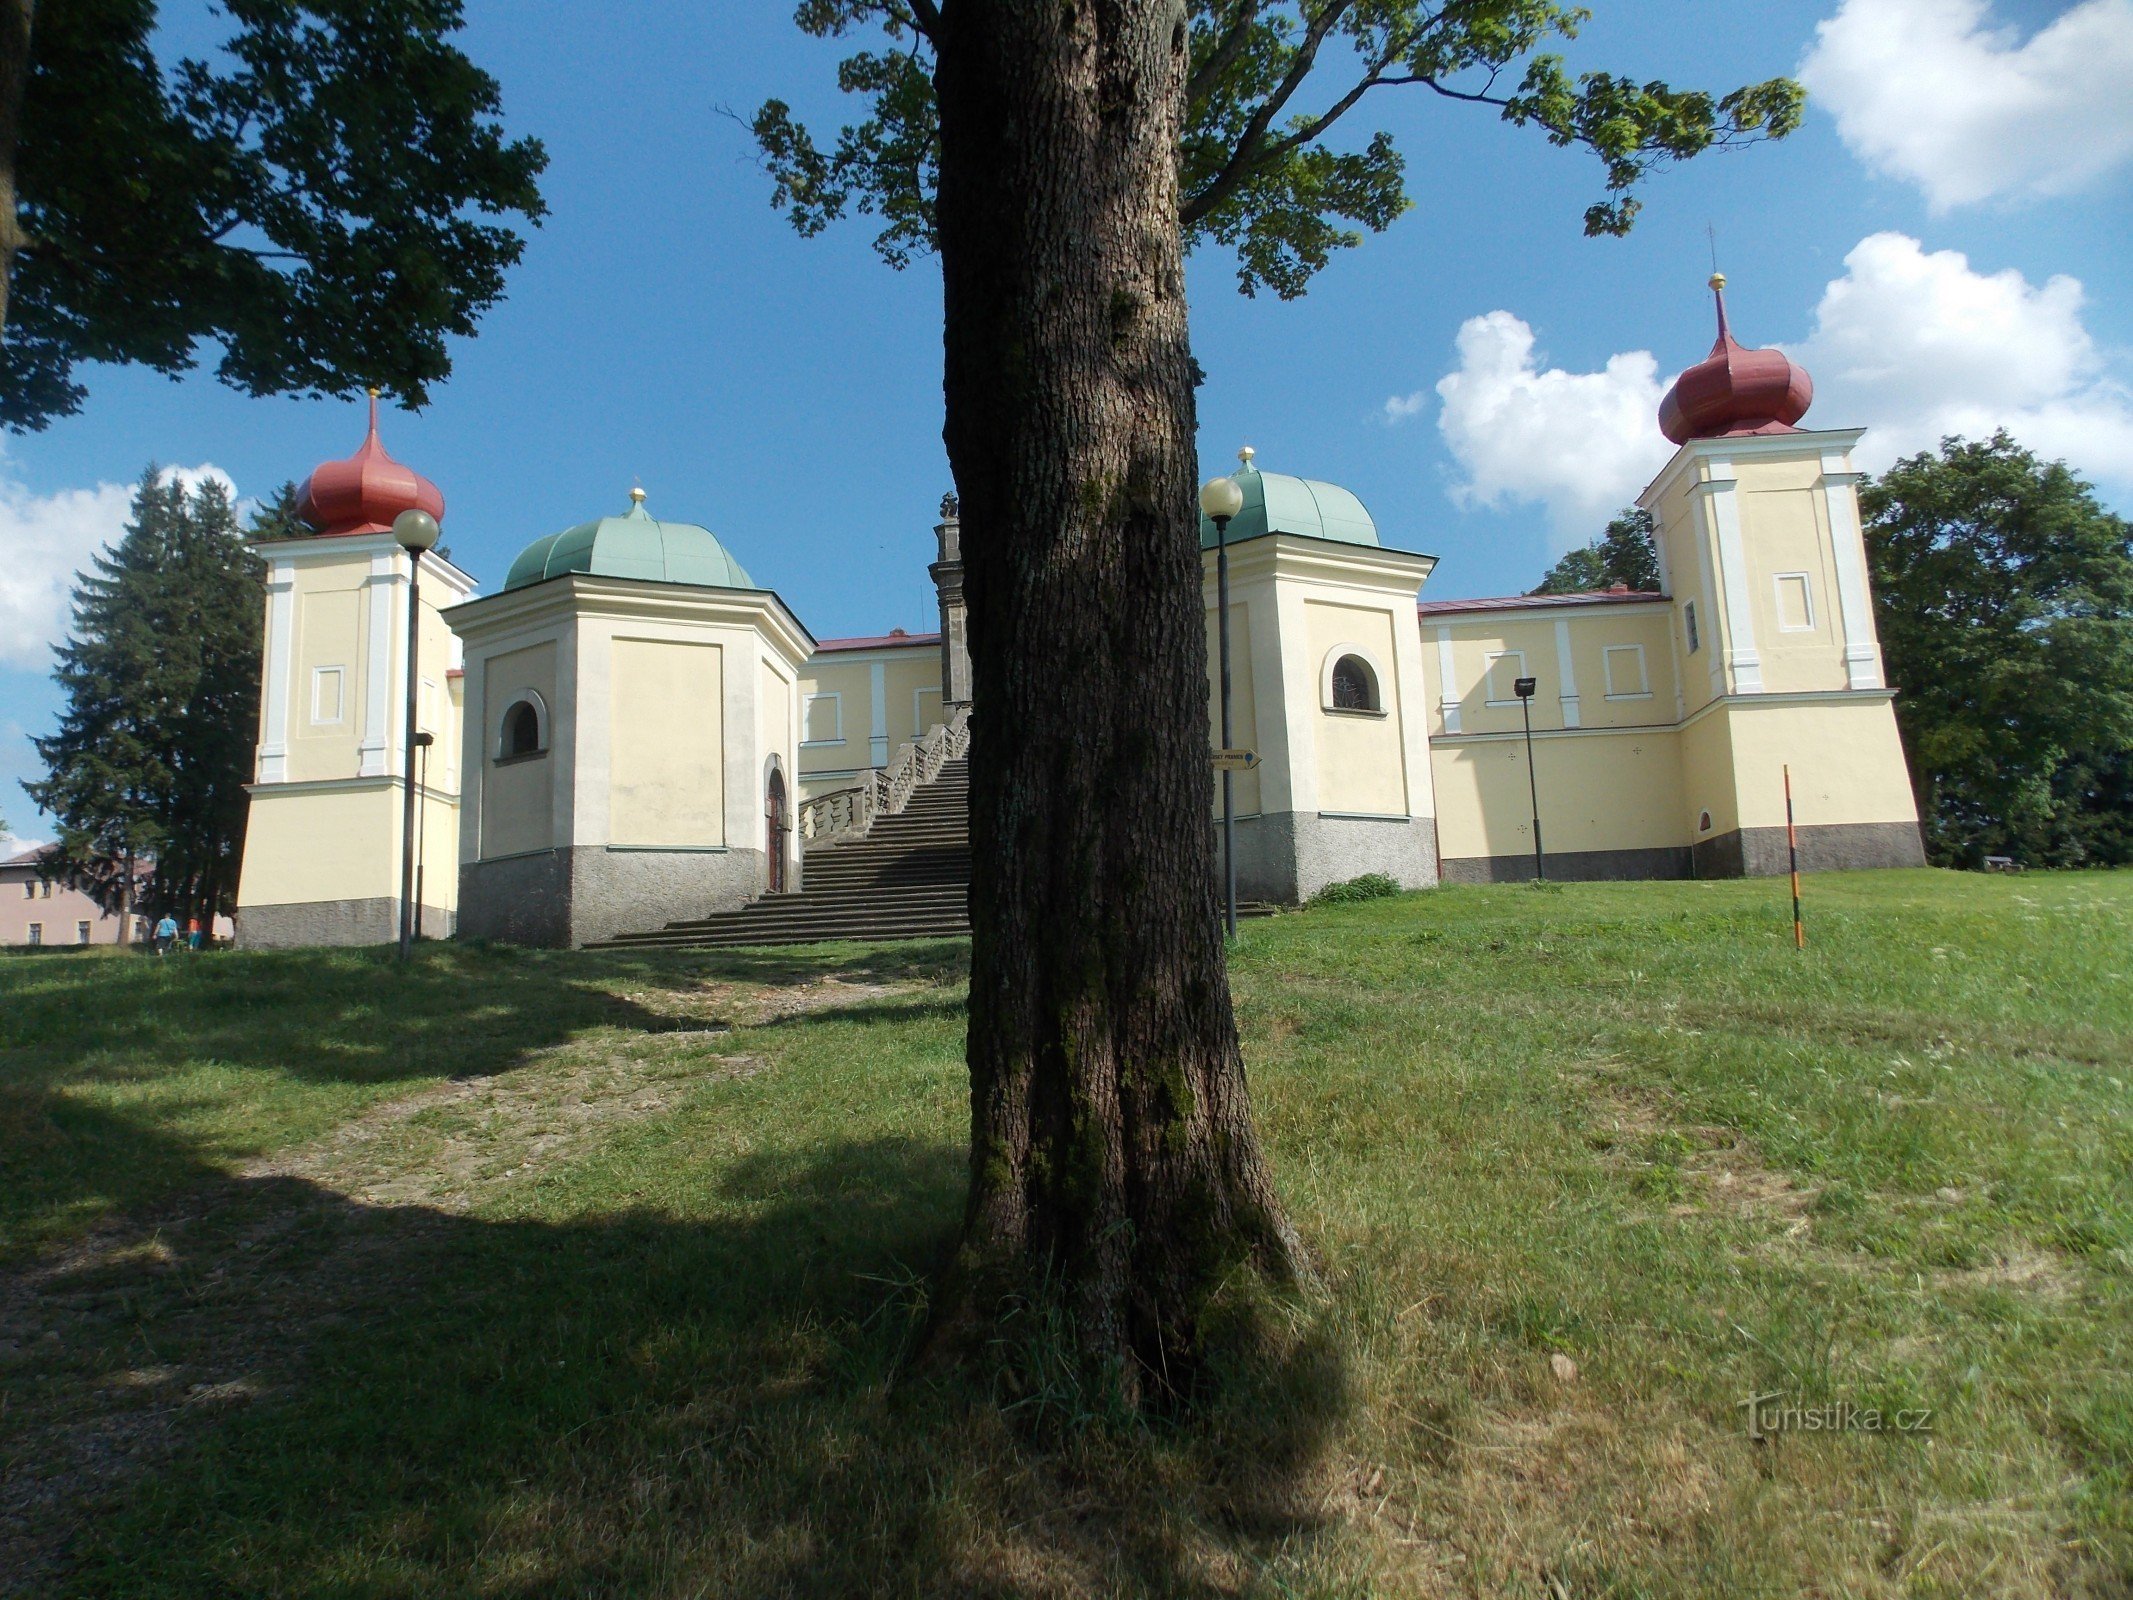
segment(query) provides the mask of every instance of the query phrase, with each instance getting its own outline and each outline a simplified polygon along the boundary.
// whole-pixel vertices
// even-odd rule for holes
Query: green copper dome
[[[503,587],[508,591],[574,572],[596,576],[747,590],[756,585],[715,536],[700,525],[656,520],[645,511],[641,491],[633,491],[633,506],[626,515],[601,518],[534,541],[514,560]]]
[[[1282,474],[1260,473],[1248,462],[1231,475],[1243,494],[1243,505],[1226,530],[1227,543],[1234,544],[1269,533],[1283,533],[1377,547],[1381,542],[1373,519],[1357,497],[1338,485]],[[1213,522],[1203,514],[1200,519],[1201,547],[1213,548],[1217,540]]]

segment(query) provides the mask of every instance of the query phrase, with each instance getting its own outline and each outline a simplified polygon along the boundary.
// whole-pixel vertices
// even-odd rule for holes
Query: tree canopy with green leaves
[[[1599,538],[1560,557],[1530,594],[1539,595],[1591,592],[1618,586],[1637,592],[1658,593],[1661,587],[1651,514],[1641,508],[1624,508],[1608,524]]]
[[[1861,504],[1880,635],[1931,860],[1975,867],[1988,855],[2006,855],[2036,866],[2133,863],[2133,527],[2098,504],[2092,489],[2061,462],[2044,463],[2002,431],[1986,442],[1947,438],[1937,451],[1907,457],[1861,490]]]
[[[219,377],[247,394],[340,394],[376,384],[417,405],[450,370],[447,336],[472,334],[525,245],[508,218],[534,223],[545,211],[536,183],[546,158],[538,141],[503,136],[497,83],[450,42],[463,21],[459,0],[218,0],[234,31],[217,54],[164,67],[153,49],[160,7],[149,0],[0,0],[0,426],[34,431],[80,408],[82,363],[132,363],[173,375],[192,368],[201,340],[220,343]]]
[[[234,906],[257,724],[264,608],[261,575],[223,484],[211,479],[194,488],[152,467],[141,479],[122,538],[75,585],[71,638],[58,649],[56,679],[67,698],[55,733],[35,741],[48,775],[24,788],[56,820],[59,871],[110,911],[126,910],[141,861],[155,860],[146,895],[151,908],[206,922]]]
[[[1640,209],[1634,186],[1658,167],[1710,150],[1786,136],[1800,125],[1805,94],[1791,79],[1771,79],[1718,95],[1599,71],[1573,76],[1547,43],[1575,38],[1589,11],[1534,0],[1190,0],[1189,116],[1180,148],[1180,223],[1189,246],[1208,240],[1234,250],[1242,292],[1299,296],[1336,250],[1360,244],[1362,228],[1381,232],[1411,206],[1405,159],[1383,130],[1345,151],[1327,142],[1358,108],[1395,89],[1425,90],[1446,100],[1488,107],[1558,146],[1584,148],[1602,161],[1605,193],[1584,214],[1588,235],[1627,233]],[[939,131],[934,44],[944,0],[802,0],[795,20],[817,38],[875,30],[887,47],[853,53],[839,66],[839,87],[869,105],[826,149],[782,100],[770,99],[756,113],[752,128],[776,185],[773,199],[808,236],[853,211],[882,219],[874,247],[899,269],[936,245]]]

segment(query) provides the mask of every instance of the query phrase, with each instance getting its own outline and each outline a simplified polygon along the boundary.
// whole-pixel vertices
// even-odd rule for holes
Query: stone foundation
[[[1925,866],[1925,853],[1917,823],[1897,822],[1802,826],[1798,830],[1800,870],[1816,872]],[[1782,875],[1789,870],[1787,835],[1784,827],[1763,827],[1732,831],[1697,843],[1694,848],[1694,876],[1705,878]]]
[[[762,850],[672,850],[578,847],[465,864],[461,867],[459,927],[463,937],[537,946],[572,947],[740,908],[761,893],[767,864]]]
[[[1692,852],[1686,847],[1577,852],[1548,852],[1545,856],[1546,877],[1552,882],[1681,879],[1692,876]],[[1534,857],[1529,853],[1448,859],[1443,864],[1443,881],[1455,884],[1480,884],[1531,881],[1534,877]]]
[[[394,896],[352,900],[240,907],[234,915],[234,944],[243,949],[267,949],[360,946],[397,943],[401,900]],[[427,904],[420,910],[420,936],[426,939],[448,939],[454,932],[452,912]]]
[[[1434,829],[1431,818],[1379,818],[1291,812],[1236,819],[1238,898],[1299,905],[1332,883],[1380,872],[1409,889],[1433,887],[1438,880]],[[1221,823],[1215,819],[1218,870],[1220,861]]]

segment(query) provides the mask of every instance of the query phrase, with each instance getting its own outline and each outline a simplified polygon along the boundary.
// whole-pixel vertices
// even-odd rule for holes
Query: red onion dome
[[[349,458],[323,463],[305,480],[298,493],[297,514],[324,536],[346,536],[388,532],[400,512],[419,508],[442,522],[445,501],[436,484],[392,458],[383,447],[378,434],[378,393],[371,390],[368,435],[359,449]]]
[[[1723,301],[1724,275],[1715,273],[1709,281],[1717,303],[1718,337],[1706,359],[1684,371],[1664,397],[1657,416],[1664,435],[1677,446],[1693,439],[1790,432],[1811,403],[1814,388],[1809,374],[1776,349],[1745,349],[1732,338]]]

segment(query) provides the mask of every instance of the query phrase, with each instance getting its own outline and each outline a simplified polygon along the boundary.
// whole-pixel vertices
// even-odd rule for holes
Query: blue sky
[[[1388,543],[1440,554],[1432,598],[1519,591],[1633,494],[1667,453],[1650,412],[1666,382],[1710,346],[1707,227],[1715,230],[1737,335],[1793,349],[1819,385],[1808,425],[1871,427],[1862,465],[1998,423],[2089,475],[2120,510],[2133,504],[2133,308],[2123,252],[2133,226],[2133,0],[1599,0],[1571,63],[1721,89],[1803,68],[1814,96],[1807,126],[1786,144],[1702,158],[1651,182],[1628,240],[1585,240],[1579,219],[1600,188],[1595,161],[1421,92],[1394,90],[1350,116],[1353,139],[1385,127],[1408,155],[1412,212],[1338,259],[1300,302],[1240,298],[1228,258],[1206,250],[1189,267],[1206,471],[1251,442],[1263,467],[1338,481],[1362,496]],[[625,504],[640,479],[656,515],[706,523],[822,637],[930,625],[929,524],[949,477],[940,443],[938,275],[929,261],[898,275],[877,262],[864,217],[804,241],[774,212],[744,129],[728,118],[778,94],[819,123],[836,118],[835,49],[799,35],[785,6],[607,6],[584,0],[470,0],[466,49],[500,78],[510,124],[547,142],[550,209],[508,291],[424,413],[386,416],[387,447],[442,485],[454,557],[490,587],[526,541]],[[246,399],[201,374],[177,383],[137,371],[96,371],[85,413],[0,451],[0,813],[34,837],[39,821],[15,783],[38,769],[27,737],[48,727],[59,703],[44,666],[65,579],[122,518],[126,486],[149,461],[221,471],[248,497],[355,448],[363,428],[358,404]],[[179,34],[211,27],[196,0],[165,0]]]

